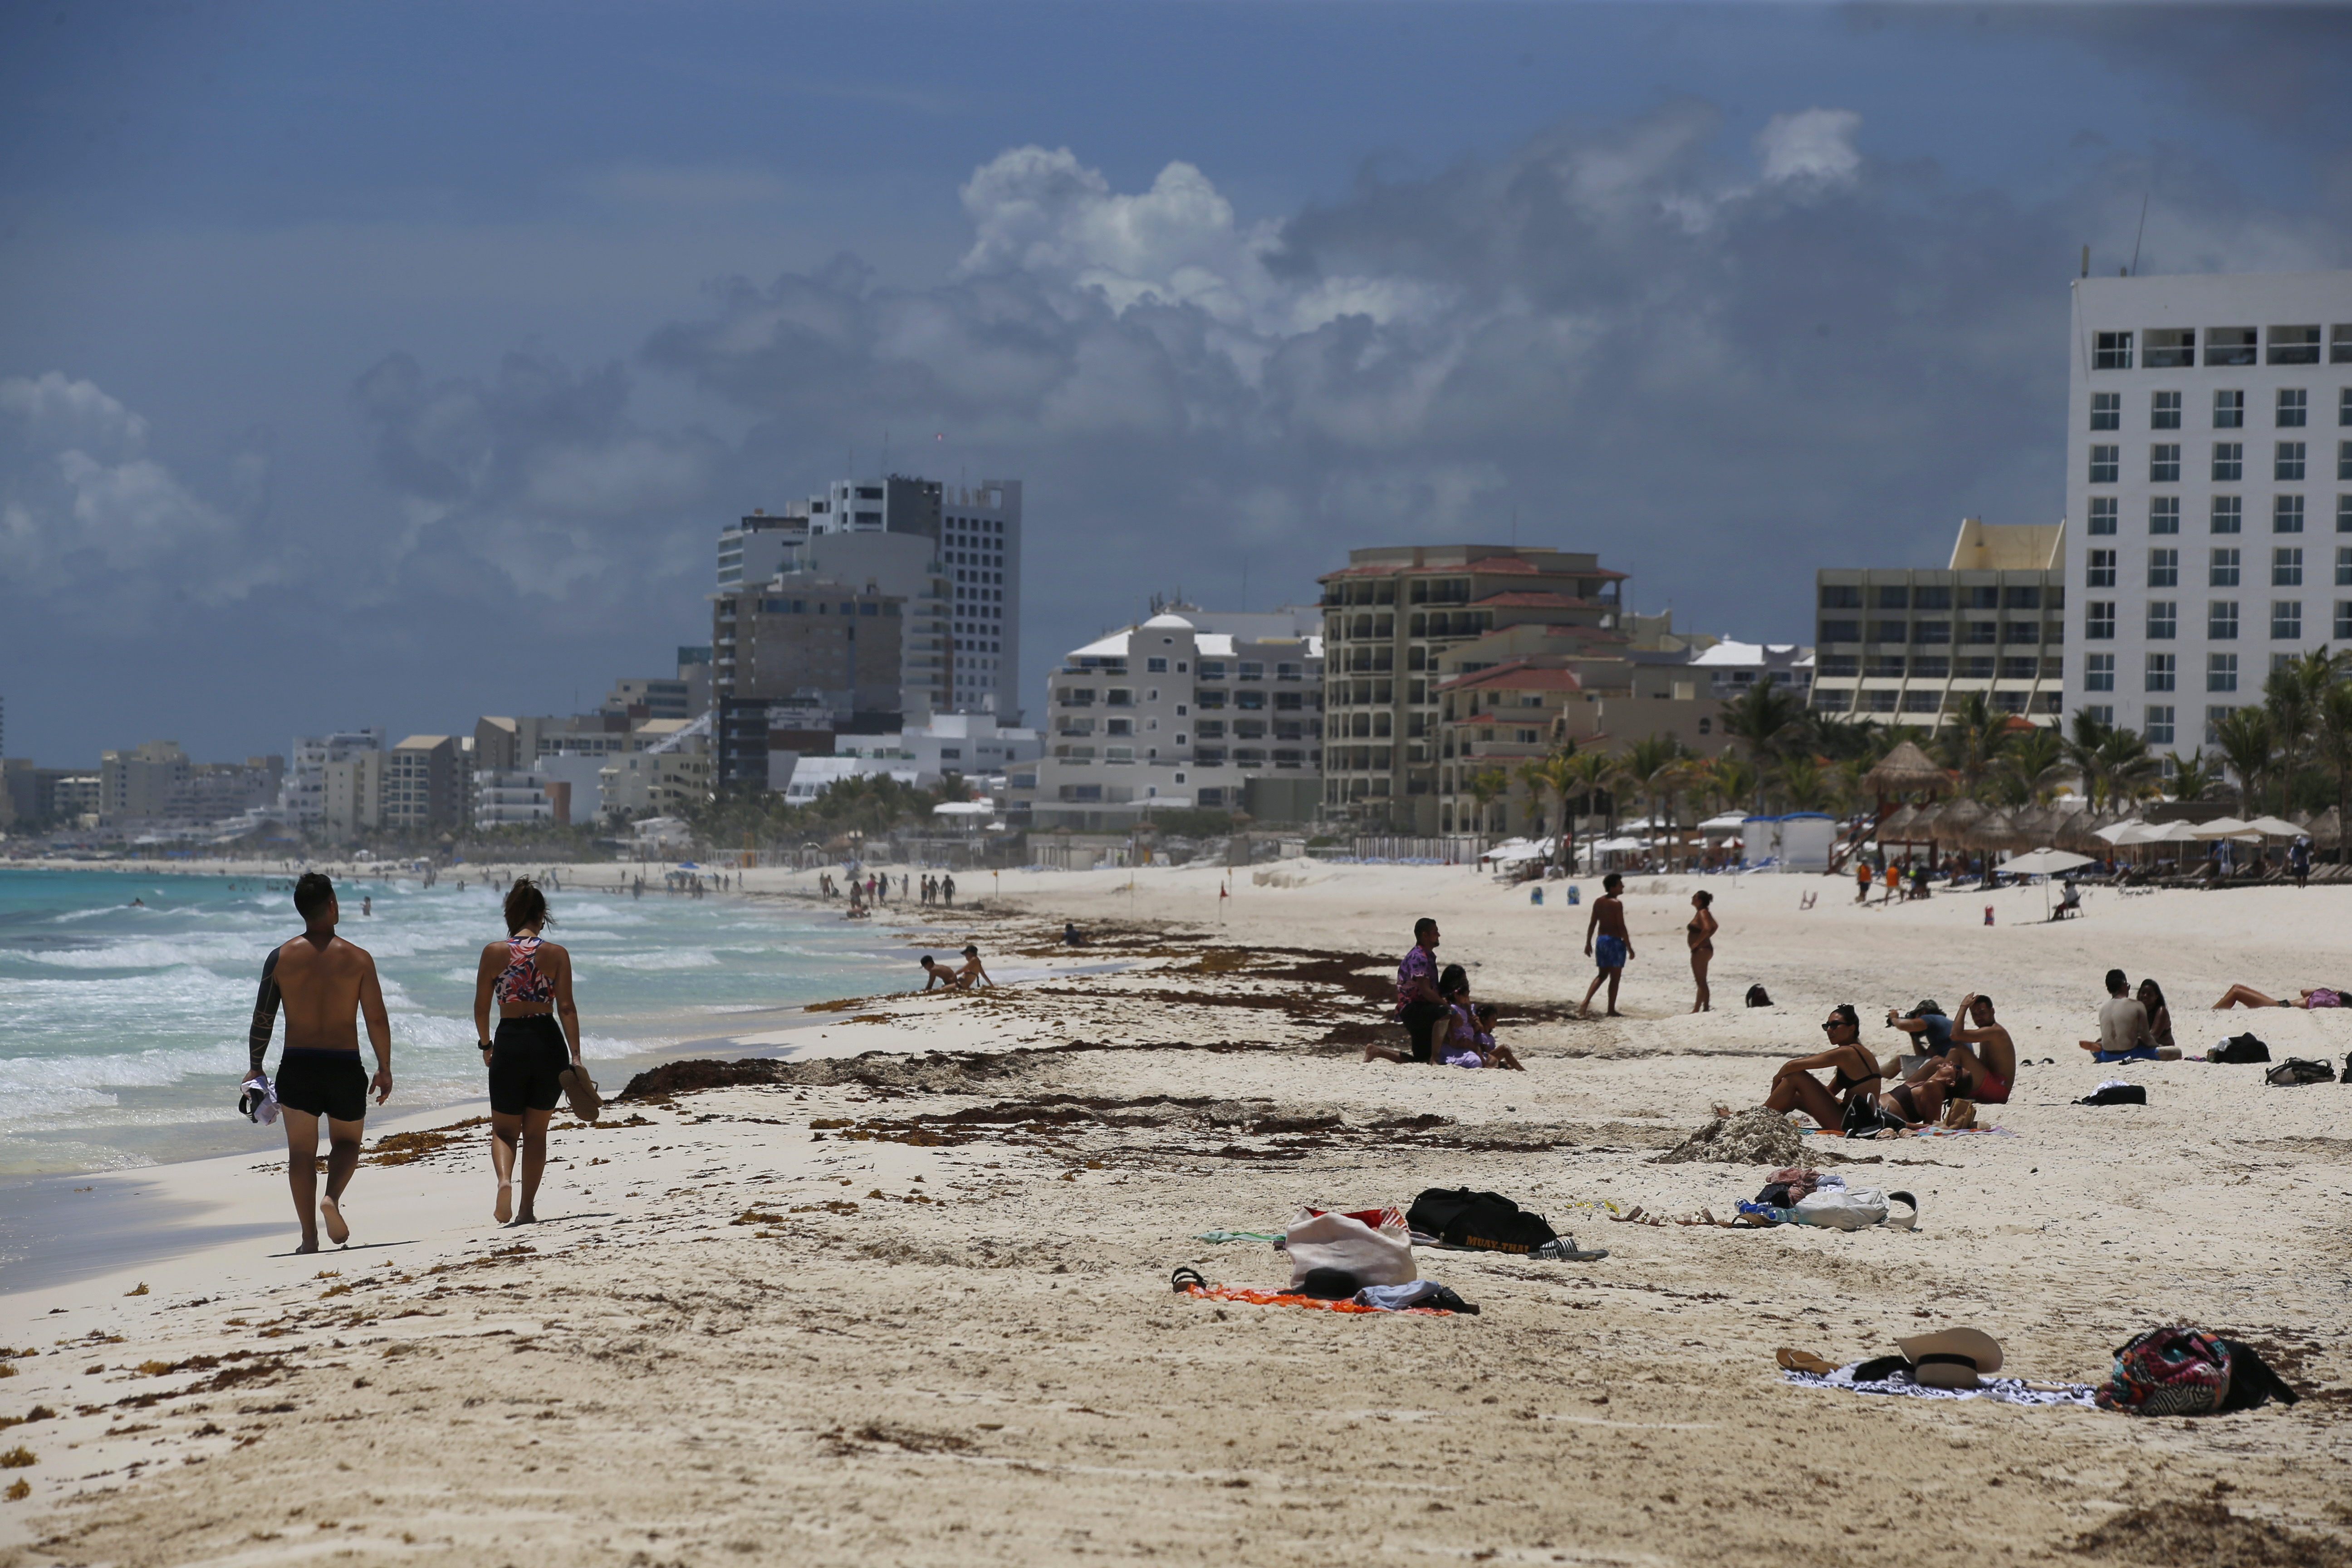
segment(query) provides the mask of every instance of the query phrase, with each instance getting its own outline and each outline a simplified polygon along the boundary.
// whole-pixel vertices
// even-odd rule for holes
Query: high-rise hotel
[[[2214,725],[2233,708],[2259,701],[2266,675],[2293,654],[2352,638],[2352,271],[2324,274],[2087,279],[2073,285],[2065,574],[2074,631],[2065,652],[2065,703],[2143,732],[2154,750],[2190,752],[2212,739]]]

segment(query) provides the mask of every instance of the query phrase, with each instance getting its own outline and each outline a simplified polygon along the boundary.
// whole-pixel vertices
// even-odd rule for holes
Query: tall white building
[[[2065,659],[2065,702],[2142,732],[2155,750],[2191,752],[2212,739],[2214,725],[2233,708],[2259,701],[2265,677],[2286,658],[2325,643],[2352,640],[2352,272],[2289,275],[2084,279],[2073,285],[2065,569],[2074,639]]]
[[[1019,480],[985,479],[973,487],[894,475],[880,480],[841,480],[772,516],[760,510],[720,532],[715,602],[765,584],[824,582],[902,600],[899,710],[908,723],[920,724],[935,713],[993,713],[1007,725],[1016,724],[1023,490]],[[739,675],[742,652],[722,626],[714,632],[713,692],[718,697],[757,695]],[[812,696],[823,683],[807,682]]]
[[[384,748],[385,731],[379,726],[325,735],[294,738],[279,800],[286,820],[299,826],[320,825],[328,816],[327,771],[331,763],[347,761],[360,752],[381,752]]]
[[[1323,762],[1323,644],[1319,606],[1300,606],[1268,614],[1222,615],[1181,605],[1075,649],[1048,677],[1045,753],[1037,764],[1030,819],[1035,827],[1087,829],[1129,825],[1147,805],[1251,810],[1261,817],[1297,821],[1312,815],[1320,795]],[[1015,784],[1011,795],[1016,811],[1027,793]]]

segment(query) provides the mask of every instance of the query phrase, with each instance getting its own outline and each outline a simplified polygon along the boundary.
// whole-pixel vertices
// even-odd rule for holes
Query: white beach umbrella
[[[2234,817],[2226,816],[2192,825],[2196,829],[2195,837],[2201,839],[2240,837],[2248,832],[2251,825]]]
[[[2001,865],[2000,869],[2020,875],[2052,875],[2094,863],[2090,857],[2064,850],[2043,848],[2013,858]]]
[[[2309,830],[2273,816],[2262,816],[2246,824],[2247,830],[2269,837],[2290,837],[2302,836]]]
[[[2132,836],[2147,826],[2137,817],[2105,825],[2094,830],[2095,836],[2112,844],[2119,845],[2141,841]]]

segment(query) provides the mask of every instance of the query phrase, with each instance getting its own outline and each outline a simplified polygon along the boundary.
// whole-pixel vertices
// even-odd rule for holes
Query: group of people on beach
[[[1625,966],[1635,955],[1622,901],[1623,878],[1613,871],[1603,878],[1603,896],[1594,900],[1588,920],[1584,953],[1595,962],[1595,973],[1580,1005],[1580,1016],[1590,1017],[1594,995],[1606,986],[1606,1016],[1622,1016],[1616,1005]],[[1711,910],[1715,893],[1700,889],[1690,896],[1692,917],[1684,929],[1695,985],[1694,1013],[1712,1010],[1708,978],[1719,921]]]
[[[1909,1048],[1881,1058],[1863,1041],[1859,1013],[1851,1002],[1832,1007],[1822,1026],[1826,1042],[1823,1051],[1787,1060],[1778,1068],[1763,1106],[1775,1111],[1801,1111],[1824,1129],[1843,1132],[1932,1126],[1948,1119],[1948,1106],[2007,1102],[2019,1066],[2016,1048],[1989,994],[1972,994],[1963,998],[1956,1018],[1927,999],[1904,1015],[1889,1008],[1884,1023],[1903,1034]]]
[[[1453,963],[1438,969],[1434,954],[1442,938],[1437,921],[1423,917],[1414,927],[1414,945],[1401,962],[1397,975],[1394,1016],[1407,1027],[1410,1044],[1404,1050],[1375,1042],[1365,1045],[1363,1059],[1459,1067],[1525,1070],[1515,1053],[1495,1038],[1496,1006],[1474,1001],[1465,967]]]

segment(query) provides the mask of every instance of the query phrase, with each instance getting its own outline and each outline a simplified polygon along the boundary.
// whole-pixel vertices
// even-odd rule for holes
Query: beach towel
[[[1875,1135],[1882,1138],[1908,1137],[1925,1138],[1989,1135],[2016,1136],[2003,1126],[1980,1126],[1964,1129],[1931,1127],[1904,1131],[1890,1129]],[[1803,1136],[1843,1136],[1834,1130],[1809,1126],[1799,1128]]]
[[[1283,1240],[1284,1233],[1276,1231],[1214,1230],[1199,1234],[1193,1239],[1218,1244],[1240,1241],[1249,1241],[1262,1243],[1276,1243]]]
[[[1827,1375],[1784,1370],[1781,1376],[1788,1384],[1853,1393],[1937,1399],[1982,1399],[2023,1405],[2069,1405],[2084,1408],[2096,1408],[2096,1391],[2089,1384],[2053,1383],[2011,1378],[1989,1378],[1976,1390],[1929,1387],[1915,1381],[1908,1372],[1900,1370],[1865,1380],[1854,1377],[1859,1363],[1846,1365]]]
[[[1267,1306],[1286,1306],[1350,1314],[1373,1315],[1415,1315],[1450,1317],[1456,1314],[1439,1308],[1408,1307],[1393,1309],[1366,1304],[1353,1299],[1334,1300],[1282,1291],[1266,1291],[1219,1285],[1188,1287],[1182,1293],[1193,1299]]]

